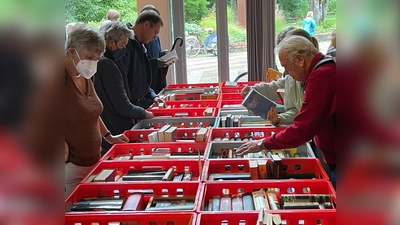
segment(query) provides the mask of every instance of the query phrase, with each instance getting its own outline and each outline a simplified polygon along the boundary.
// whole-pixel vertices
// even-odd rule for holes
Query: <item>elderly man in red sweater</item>
[[[302,105],[299,113],[294,119],[293,124],[288,127],[284,130],[272,136],[266,138],[260,141],[252,141],[244,144],[235,152],[239,155],[260,151],[264,149],[281,149],[297,147],[303,144],[313,138],[317,147],[322,151],[324,159],[329,166],[332,172],[331,179],[334,186],[336,186],[336,142],[335,137],[336,115],[336,65],[332,60],[318,65],[318,62],[326,58],[323,54],[318,51],[310,41],[300,36],[292,36],[283,40],[277,47],[280,61],[285,70],[285,74],[289,74],[296,80],[304,82],[303,86],[305,93]]]

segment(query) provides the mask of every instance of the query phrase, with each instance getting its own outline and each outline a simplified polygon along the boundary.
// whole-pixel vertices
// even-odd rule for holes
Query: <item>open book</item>
[[[159,58],[160,60],[164,62],[168,65],[169,65],[175,62],[179,59],[177,55],[176,50],[173,50],[169,52],[163,56]]]
[[[244,106],[255,114],[258,115],[264,119],[267,119],[266,116],[268,112],[272,107],[276,107],[276,104],[271,100],[266,97],[254,89],[251,89],[244,99],[242,103],[243,107]]]

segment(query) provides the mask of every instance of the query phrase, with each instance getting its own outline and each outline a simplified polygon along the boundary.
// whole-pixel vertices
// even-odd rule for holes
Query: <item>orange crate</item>
[[[267,127],[237,127],[219,128],[215,128],[211,130],[211,135],[209,135],[209,139],[208,140],[209,142],[213,141],[217,137],[223,138],[228,133],[230,138],[234,138],[235,134],[235,133],[239,133],[241,138],[245,138],[247,133],[248,134],[253,133],[253,140],[258,140],[263,139],[270,136],[271,132],[273,132],[277,133],[285,129],[284,127],[277,127],[271,126]],[[241,141],[243,140],[239,140],[237,141]]]
[[[85,182],[90,176],[99,174],[103,169],[115,169],[115,176],[121,174],[125,174],[129,171],[130,167],[134,167],[136,171],[139,170],[146,166],[161,166],[165,171],[172,167],[175,167],[174,173],[175,172],[181,173],[184,172],[186,167],[192,174],[192,181],[200,181],[201,175],[199,171],[199,160],[164,160],[160,161],[140,160],[135,161],[104,161],[97,164],[88,174],[82,181],[81,183],[85,183]],[[204,162],[203,160],[200,162],[203,167]],[[132,182],[138,182],[137,180]],[[151,180],[146,182],[152,182]],[[123,183],[122,181],[117,183]],[[162,182],[167,182],[166,180]]]
[[[200,108],[183,108],[163,109],[148,109],[148,111],[152,112],[156,117],[158,116],[177,117],[204,117],[204,111],[208,108],[206,107],[202,107]],[[218,111],[217,108],[209,107],[207,107],[212,109],[213,111],[211,116],[215,117],[216,116],[218,115]]]
[[[242,189],[245,193],[260,189],[273,188],[278,191],[276,194],[278,202],[280,202],[280,196],[283,194],[330,194],[334,208],[336,205],[336,193],[331,183],[326,180],[295,180],[297,181],[289,180],[254,180],[252,181],[240,181],[218,182],[205,182],[198,202],[197,211],[202,213],[210,211],[204,211],[204,206],[215,196],[221,196],[223,193],[223,189],[228,189],[230,194],[234,194],[238,193],[238,189]],[[310,213],[317,213],[321,211],[321,209],[296,209],[295,212]],[[294,211],[292,210],[269,210],[273,213],[278,213],[288,211]],[[324,209],[323,211],[337,212],[335,208],[333,209]],[[238,211],[225,211],[223,212],[235,214],[239,212]]]
[[[207,148],[208,143],[204,142],[163,142],[161,143],[139,143],[119,144],[113,145],[109,151],[99,160],[101,161],[110,160],[114,160],[118,156],[123,155],[127,155],[132,154],[133,156],[146,155],[152,155],[155,149],[167,149],[171,153],[195,153],[196,156],[193,157],[197,159],[197,154],[199,151],[201,155],[205,154],[205,151]],[[166,159],[161,157],[159,158],[155,157],[150,160]]]
[[[319,160],[315,158],[283,158],[281,164],[281,168],[280,172],[281,176],[285,174],[299,174],[312,173],[316,176],[313,179],[329,180],[329,177],[326,173]],[[250,172],[249,165],[249,160],[245,159],[237,160],[211,160],[205,161],[205,163],[201,180],[203,181],[212,182],[208,180],[210,174],[217,173],[224,173],[228,174],[231,173],[235,173]],[[225,181],[214,181],[217,182],[225,182]],[[267,158],[268,162],[271,160]],[[294,181],[300,180],[299,178]],[[227,183],[231,181],[226,181]]]
[[[104,225],[119,224],[123,225],[134,224],[143,224],[166,225],[172,225],[170,224],[179,225],[195,225],[197,215],[194,213],[159,213],[157,212],[152,215],[146,214],[133,214],[129,213],[114,215],[116,214],[98,215],[71,215],[65,216],[65,225],[74,225],[78,224],[83,225]]]
[[[148,143],[148,135],[155,131],[158,131],[158,129],[140,129],[136,130],[128,130],[124,132],[124,136],[125,134],[131,143]],[[182,140],[185,134],[187,135],[186,140],[186,141],[191,142],[189,141],[195,142],[194,135],[199,129],[200,128],[178,128],[177,131],[177,139]],[[209,129],[208,128],[207,134],[209,133]],[[143,138],[140,137],[143,136]]]
[[[99,184],[93,183],[83,184],[79,184],[65,201],[65,216],[74,215],[97,214],[101,215],[108,214],[114,214],[127,213],[123,211],[78,211],[74,212],[70,211],[70,207],[75,203],[81,200],[85,197],[114,197],[116,191],[119,193],[119,197],[124,198],[131,193],[147,191],[144,195],[144,201],[143,208],[147,208],[146,207],[152,197],[185,197],[194,201],[193,209],[187,210],[178,210],[181,212],[194,212],[198,204],[198,194],[201,192],[202,184],[197,182],[170,182],[167,184],[160,182],[137,182],[133,183],[105,183]],[[154,211],[149,211],[141,210],[139,211],[130,211],[131,215],[138,213],[154,214]],[[160,212],[174,212],[171,210],[166,210],[164,211],[157,211]]]
[[[336,225],[336,212],[330,211],[321,211],[313,213],[306,212],[286,211],[282,211],[273,214],[280,214],[282,220],[286,222],[285,224],[290,225],[297,225],[301,224],[308,225]],[[258,213],[252,212],[237,212],[233,214],[231,213],[213,212],[215,213],[202,213],[197,215],[197,220],[196,225],[200,225],[221,224],[224,220],[228,222],[228,225],[238,225],[241,220],[244,220],[246,225],[251,225],[258,224]]]

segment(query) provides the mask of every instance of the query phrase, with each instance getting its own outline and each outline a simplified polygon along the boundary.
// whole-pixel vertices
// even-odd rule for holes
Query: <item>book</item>
[[[169,52],[163,56],[158,59],[163,62],[167,65],[170,65],[175,62],[179,59],[177,55],[176,50],[173,50]]]
[[[254,89],[251,89],[243,101],[242,104],[244,106],[255,114],[258,115],[264,119],[268,119],[266,117],[268,112],[272,107],[276,107],[276,104],[271,100]]]

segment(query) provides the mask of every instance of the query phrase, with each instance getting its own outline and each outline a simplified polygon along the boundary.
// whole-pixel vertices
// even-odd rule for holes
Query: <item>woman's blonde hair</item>
[[[313,11],[309,11],[307,14],[307,17],[313,17]]]

